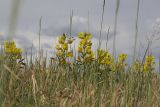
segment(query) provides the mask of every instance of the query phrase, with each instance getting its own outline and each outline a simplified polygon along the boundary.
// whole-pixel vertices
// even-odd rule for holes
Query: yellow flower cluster
[[[118,59],[118,64],[122,66],[125,64],[126,63],[124,63],[127,58],[127,54],[119,54]]]
[[[59,63],[65,65],[63,64],[67,64],[67,58],[69,58],[73,57],[73,51],[69,51],[69,45],[71,45],[73,43],[74,39],[70,37],[66,37],[68,36],[65,34],[61,35],[60,35],[58,39],[58,43],[56,45],[56,56],[58,57]]]
[[[81,62],[82,63],[86,63],[92,61],[93,61],[94,57],[94,54],[91,48],[92,46],[92,42],[91,41],[92,35],[89,33],[81,32],[78,34],[78,38],[80,39],[80,42],[78,46],[78,57],[77,61]]]
[[[133,68],[134,72],[140,72],[144,69],[142,69],[143,66],[140,60],[136,60],[133,65]]]
[[[154,70],[155,68],[155,60],[154,56],[150,55],[148,55],[147,57],[146,55],[144,66],[143,65],[144,72],[150,72]]]
[[[21,58],[22,50],[21,49],[16,47],[16,45],[14,41],[5,41],[4,48],[5,53],[8,57],[16,59],[20,59]]]
[[[111,55],[108,51],[102,50],[97,50],[97,56],[98,56],[97,61],[100,65],[101,64],[111,65],[114,61]]]
[[[101,49],[97,50],[97,55],[96,59],[92,50],[92,41],[91,43],[92,36],[90,33],[82,32],[81,31],[78,35],[78,37],[80,40],[79,44],[78,45],[78,54],[77,59],[78,63],[84,64],[89,63],[93,61],[95,61],[103,67],[105,65],[111,69],[111,71],[115,72],[120,71],[124,71],[127,65],[126,60],[128,56],[126,55],[128,54],[121,53],[123,54],[119,54],[117,59],[114,59],[110,53],[106,50]],[[68,47],[73,43],[74,39],[69,37],[65,34],[61,35],[60,35],[58,39],[58,43],[56,45],[56,55],[58,59],[59,63],[60,64],[64,65],[65,64],[70,63],[68,59],[73,57],[73,51]],[[146,56],[144,64],[139,60],[137,60],[133,63],[132,68],[133,71],[147,72],[155,70],[155,60],[154,56],[149,55],[147,56]],[[7,50],[6,49],[6,54],[7,52],[10,53],[21,53],[21,51],[20,50],[16,48],[16,49],[14,48],[13,50],[11,49],[12,47],[16,47],[14,42],[10,42],[12,43],[5,43],[11,45],[9,50]],[[5,47],[8,49],[7,46]],[[14,52],[13,51],[14,50]]]
[[[115,73],[115,71],[120,70],[124,70],[126,65],[125,60],[126,62],[127,56],[127,54],[122,54],[124,53],[118,55],[118,61],[116,63],[112,64],[111,68],[113,72],[114,71]]]

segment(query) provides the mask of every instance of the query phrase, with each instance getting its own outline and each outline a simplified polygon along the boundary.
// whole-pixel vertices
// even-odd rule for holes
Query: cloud
[[[24,54],[27,50],[30,55],[31,47],[33,52],[32,54],[36,54],[38,52],[39,46],[39,41],[38,34],[33,32],[27,31],[17,31],[15,36],[13,38],[16,42],[17,43],[17,47],[19,47],[23,49],[24,50]],[[49,52],[50,54],[53,53],[54,48],[56,43],[56,37],[47,36],[45,35],[41,35],[41,48],[43,48],[43,50]],[[7,35],[4,31],[2,34],[2,31],[0,37],[1,41],[5,41],[7,39]]]
[[[41,41],[41,47],[46,51],[54,53],[54,49],[56,42],[58,36],[63,33],[68,33],[69,31],[69,25],[61,22],[62,23],[57,24],[57,26],[50,26],[42,30]],[[31,31],[19,30],[14,37],[17,43],[17,45],[25,50],[27,50],[31,48],[33,44],[33,46],[35,54],[38,50],[39,44],[39,40],[38,33],[33,32]],[[129,30],[123,26],[124,27],[120,26],[122,27],[118,29],[116,37],[117,37],[117,49],[118,53],[121,52],[131,53],[130,49],[132,48],[132,44],[131,44],[133,39],[131,38],[133,38]],[[79,16],[74,16],[73,18],[73,22],[72,35],[77,39],[76,42],[76,46],[78,43],[78,39],[76,38],[77,34],[78,33],[82,31],[87,31],[87,18]],[[92,28],[91,32],[93,36],[93,48],[96,49],[98,41],[99,41],[99,32],[100,34],[99,28],[92,23],[90,27]],[[102,32],[102,47],[105,48],[106,44],[105,45],[107,32],[108,26],[106,25],[104,25]],[[113,30],[111,27],[109,35],[108,48],[111,53],[112,51],[113,31]],[[127,44],[129,45],[126,45]]]
[[[155,22],[158,23],[160,23],[160,17],[158,18],[157,18]]]
[[[79,23],[77,24],[82,23],[87,23],[88,22],[87,18],[82,17],[78,16],[73,16],[73,20],[72,18],[74,24],[75,23]]]
[[[60,22],[56,24],[58,26],[49,26],[43,29],[42,32],[45,35],[50,36],[54,36],[56,37],[60,35],[61,34],[65,33],[69,35],[70,33],[69,34],[70,30],[70,24],[68,23],[64,23]],[[85,17],[79,16],[75,16],[74,15],[72,24],[72,28],[71,32],[73,37],[76,37],[79,32],[88,32],[88,19]],[[89,25],[90,29],[90,33],[92,34],[92,36],[98,39],[100,34],[100,28],[95,24],[97,23],[93,23]],[[102,30],[102,39],[106,39],[108,37],[106,37],[109,26],[105,25],[104,26]],[[109,39],[112,38],[113,38],[113,29],[110,29],[109,35]],[[118,31],[117,34],[119,33]]]
[[[58,24],[56,25],[58,26],[47,27],[47,28],[42,30],[41,41],[41,47],[48,51],[52,50],[52,53],[54,50],[52,49],[54,49],[56,42],[58,36],[63,33],[69,32],[69,25],[62,23]],[[126,53],[132,55],[133,55],[134,36],[134,32],[130,30],[127,26],[120,25],[116,28],[118,29],[116,36],[116,41],[117,53]],[[17,41],[18,45],[19,46],[25,49],[27,49],[31,47],[33,43],[34,50],[38,51],[39,40],[38,37],[38,33],[36,33],[29,31],[21,31],[21,30],[17,32],[15,37],[13,38]],[[75,38],[76,38],[77,33],[81,32],[82,31],[88,31],[86,30],[87,28],[87,19],[84,17],[78,16],[74,16],[73,19],[73,26],[72,33]],[[99,28],[96,26],[94,26],[94,22],[91,26],[91,33],[93,34],[93,38],[94,50],[98,42],[99,36]],[[102,47],[105,48],[106,44],[106,38],[108,25],[104,25],[102,32]],[[112,52],[113,40],[113,28],[111,28],[110,31],[108,44],[108,48],[110,52]],[[146,41],[146,36],[144,35],[140,35],[140,32],[138,35],[139,43],[141,42],[141,44],[145,47],[147,46]],[[153,47],[153,49],[159,46],[157,41],[156,43],[155,41],[152,47]],[[145,52],[145,48],[143,48],[142,47],[141,51],[142,55],[144,50]],[[1,36],[2,40],[6,39],[5,38],[5,36]],[[159,20],[159,18],[158,18],[155,20],[156,24]],[[137,51],[138,51],[140,47],[138,47]],[[4,32],[1,33],[4,34]],[[78,41],[75,42],[78,43]],[[137,45],[140,46],[139,44]]]
[[[64,22],[62,22],[64,23],[60,22],[56,24],[56,27],[55,25],[49,26],[48,27],[43,29],[42,32],[44,35],[53,36],[58,36],[63,33],[65,33],[69,34],[70,30],[70,23]],[[74,36],[76,36],[78,32],[83,31],[87,31],[87,19],[85,17],[75,16],[73,17],[72,28],[72,36],[76,37]]]
[[[39,18],[43,15],[42,25],[41,46],[44,50],[48,52],[51,57],[54,53],[54,49],[56,42],[57,38],[60,34],[65,33],[69,34],[70,29],[69,18],[70,10],[73,9],[74,13],[72,29],[72,36],[76,38],[75,45],[77,45],[79,41],[76,37],[79,32],[83,31],[88,32],[88,10],[90,14],[90,24],[89,28],[93,36],[93,49],[96,49],[100,33],[100,22],[101,18],[102,6],[103,1],[93,0],[78,0],[80,1],[72,0],[67,1],[65,0],[26,0],[22,6],[20,16],[17,25],[17,32],[14,38],[17,43],[17,45],[25,50],[30,50],[33,43],[33,51],[35,55],[38,50],[39,41],[38,36],[38,26]],[[133,54],[134,43],[135,29],[135,24],[136,10],[135,6],[137,6],[137,2],[133,0],[132,1],[128,0],[121,0],[120,11],[119,11],[117,28],[116,39],[116,43],[117,53],[127,53],[131,57]],[[160,8],[159,4],[160,2],[159,0],[145,0],[145,2],[142,1],[140,11],[139,23],[138,42],[138,47],[137,51],[143,56],[147,45],[147,39],[145,38],[149,38],[156,33],[156,38],[160,35],[156,32],[160,32],[160,16],[158,16],[157,12]],[[113,30],[115,10],[116,4],[114,0],[109,0],[105,8],[104,21],[102,32],[102,47],[106,49],[106,40],[107,30],[110,25],[110,31],[108,45],[108,49],[112,54],[113,38]],[[9,16],[11,1],[7,0],[0,0],[0,7],[2,7],[0,10],[1,17],[0,18],[0,30],[6,29],[7,27]],[[159,58],[160,45],[159,44],[160,40],[154,40],[154,41],[151,47],[152,49],[152,54]],[[5,32],[1,30],[0,37],[0,41],[4,41],[7,37]],[[150,21],[147,24],[146,21]],[[140,42],[142,45],[141,47]]]

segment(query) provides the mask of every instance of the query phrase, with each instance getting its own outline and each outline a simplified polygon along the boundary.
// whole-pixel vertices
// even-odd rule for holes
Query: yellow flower
[[[59,64],[65,65],[66,64],[70,64],[70,62],[66,62],[66,60],[69,60],[67,59],[73,57],[73,51],[69,51],[68,49],[69,47],[68,47],[70,43],[70,47],[73,42],[74,40],[74,38],[69,37],[68,38],[66,34],[62,34],[64,35],[60,35],[58,41],[57,45],[56,46],[56,54]]]
[[[81,53],[82,52],[82,48],[80,47],[78,47],[78,52]]]
[[[143,67],[140,61],[138,60],[136,60],[133,65],[134,72],[135,70],[136,72],[139,71],[140,72],[141,71]]]
[[[118,61],[119,62],[124,62],[127,58],[127,54],[119,54]]]
[[[77,37],[81,39],[78,46],[78,53],[79,51],[78,57],[78,61],[79,59],[82,63],[86,63],[91,61],[95,58],[94,57],[93,53],[91,49],[92,44],[90,38],[91,40],[92,36],[90,33],[81,32],[77,35],[79,36]]]
[[[16,45],[14,41],[5,41],[4,48],[4,50],[7,56],[12,56],[9,58],[14,58],[18,59],[21,58],[22,50],[21,49],[16,47]]]
[[[14,51],[15,54],[20,54],[22,52],[21,49],[17,48],[15,48]]]
[[[65,63],[66,65],[66,60],[65,59],[61,59],[60,64],[64,65]]]
[[[65,56],[63,55],[65,54],[61,51],[57,51],[56,55],[59,57]]]
[[[80,32],[78,35],[78,38],[83,39],[85,38],[85,33],[84,32]]]
[[[92,42],[90,41],[88,41],[87,45],[90,46],[92,46]]]
[[[111,66],[111,70],[114,72],[116,72],[117,68],[116,64],[112,64]]]
[[[116,63],[117,69],[121,69],[124,70],[127,64],[125,62],[127,58],[127,54],[125,54],[121,53],[123,54],[119,54],[118,58],[118,62]]]
[[[67,57],[73,57],[73,51],[67,53]]]
[[[144,72],[146,72],[153,71],[155,68],[155,60],[154,56],[148,55],[147,57],[146,55],[145,62],[143,68],[144,68]]]
[[[104,50],[97,50],[98,58],[97,60],[99,64],[104,64],[109,65],[113,63],[113,61],[112,57],[109,52],[108,52]]]
[[[94,54],[91,50],[90,54],[88,54],[88,56],[89,60],[93,60],[94,58]]]
[[[87,39],[83,39],[82,38],[81,43],[83,46],[87,45]]]
[[[65,35],[60,35],[59,38],[58,42],[61,44],[64,44],[66,37]]]
[[[64,50],[68,50],[68,45],[69,44],[65,43],[63,45],[62,43],[62,47]]]
[[[57,50],[61,50],[60,45],[58,44],[56,44],[56,48]]]
[[[84,34],[86,35],[86,39],[91,39],[92,37],[93,36],[89,33]]]
[[[145,64],[144,67],[144,72],[147,72],[148,70],[148,65]]]
[[[91,47],[87,47],[86,49],[86,53],[90,54],[92,52]]]
[[[81,60],[80,56],[78,56],[77,61],[81,62]]]

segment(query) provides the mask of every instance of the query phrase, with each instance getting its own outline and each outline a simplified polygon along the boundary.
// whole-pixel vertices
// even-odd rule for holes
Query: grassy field
[[[45,56],[40,47],[41,43],[41,26],[42,16],[39,23],[39,51],[37,56],[33,57],[32,51],[30,57],[26,58],[23,54],[23,49],[18,48],[12,36],[15,32],[20,0],[16,0],[13,4],[13,9],[11,13],[9,29],[9,39],[4,42],[4,46],[1,47],[0,56],[0,106],[3,107],[160,107],[160,77],[159,72],[155,69],[159,67],[155,62],[156,58],[150,53],[152,53],[149,48],[152,41],[148,41],[148,46],[144,55],[142,59],[137,59],[138,24],[140,4],[140,0],[138,0],[135,27],[135,36],[133,58],[130,65],[127,61],[128,55],[124,53],[117,55],[116,52],[116,37],[120,0],[116,1],[115,21],[114,25],[113,46],[113,51],[112,55],[107,49],[101,49],[103,23],[105,11],[105,0],[104,0],[103,5],[102,12],[100,33],[99,40],[98,49],[93,50],[92,36],[89,32],[89,22],[88,25],[88,32],[81,32],[77,34],[77,39],[79,39],[79,43],[75,48],[74,46],[75,38],[71,38],[72,30],[72,26],[73,10],[70,19],[70,35],[64,34],[60,35],[57,42],[55,49],[55,57]],[[110,29],[108,29],[108,35]]]
[[[149,54],[145,55],[145,61],[137,60],[131,65],[126,64],[127,54],[120,54],[116,60],[107,50],[97,49],[97,53],[93,53],[91,40],[92,36],[90,33],[81,32],[77,35],[80,40],[79,44],[77,47],[77,52],[74,52],[71,47],[74,39],[64,34],[59,36],[56,47],[56,57],[49,60],[40,53],[40,56],[33,59],[31,55],[30,59],[26,64],[23,58],[21,49],[16,47],[15,41],[6,41],[5,44],[3,53],[1,54],[0,65],[0,103],[2,107],[156,107],[160,106],[160,78],[159,74],[155,72],[155,66],[154,57]]]

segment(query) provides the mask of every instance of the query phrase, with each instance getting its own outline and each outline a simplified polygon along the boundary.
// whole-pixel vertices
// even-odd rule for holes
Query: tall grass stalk
[[[148,51],[149,51],[150,43],[148,40],[148,44],[146,49],[142,60],[142,65],[144,63],[145,59],[146,56]]]
[[[159,69],[159,75],[160,73],[160,55],[158,60],[159,64],[158,62]]]
[[[100,31],[99,40],[98,49],[102,48],[101,47],[101,41],[102,37],[100,36],[102,36],[103,24],[104,16],[104,12],[105,8],[106,0],[103,1],[102,16],[101,19]]]
[[[72,9],[70,16],[70,30],[69,34],[71,35],[69,35],[71,38],[72,34],[72,29],[73,17],[73,11]]]
[[[39,30],[38,34],[39,38],[39,59],[41,56],[41,35],[42,23],[42,17],[41,15],[39,22]]]
[[[38,35],[39,39],[38,37],[39,41],[39,46],[38,44],[39,47],[38,52],[38,56],[37,60],[40,60],[38,61],[39,67],[39,69],[41,65],[42,55],[41,42],[41,37],[42,23],[42,15],[39,20],[39,30]]]
[[[120,4],[120,0],[117,0],[116,3],[115,17],[114,26],[114,31],[113,44],[113,57],[116,58],[116,41],[117,27],[117,22],[119,9]]]
[[[73,9],[70,14],[70,30],[69,35],[71,39],[72,36],[72,32],[73,20],[73,15],[74,17]],[[72,47],[70,46],[72,45],[69,45],[70,51]],[[71,60],[71,58],[68,59]]]
[[[106,40],[106,51],[108,48],[108,43],[109,39],[110,27],[109,27],[107,31]]]
[[[16,26],[19,12],[20,11],[20,7],[22,0],[12,0],[12,6],[10,7],[12,7],[10,15],[9,23],[8,34],[9,38],[8,36],[8,39],[11,40],[14,38],[11,36],[15,35]]]
[[[140,0],[138,0],[137,7],[136,17],[135,28],[135,34],[134,47],[133,60],[133,62],[136,58],[136,53],[137,47],[138,33],[138,24],[139,18],[140,4]]]
[[[88,34],[90,31],[90,14],[88,10]]]

